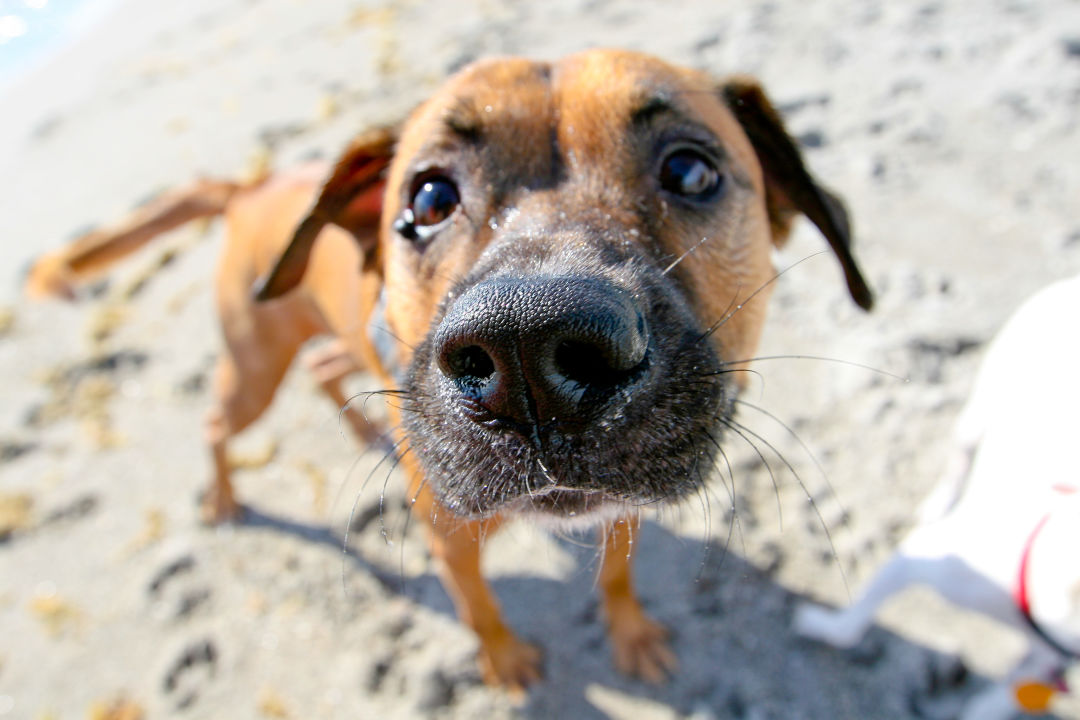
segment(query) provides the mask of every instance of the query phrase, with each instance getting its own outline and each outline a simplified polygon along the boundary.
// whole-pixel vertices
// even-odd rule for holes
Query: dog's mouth
[[[412,407],[403,417],[410,448],[418,456],[428,482],[444,506],[464,517],[486,516],[502,511],[525,512],[562,520],[600,521],[616,510],[680,499],[700,486],[710,474],[718,447],[718,427],[732,404],[719,361],[671,284],[638,282],[632,291],[599,277],[531,276],[482,281],[457,291],[427,339],[415,352],[407,383]]]
[[[593,516],[606,513],[606,511],[626,505],[625,501],[601,491],[589,491],[557,485],[547,487],[541,490],[527,494],[508,504],[507,510],[517,513],[530,513],[570,520],[583,519],[587,521]]]

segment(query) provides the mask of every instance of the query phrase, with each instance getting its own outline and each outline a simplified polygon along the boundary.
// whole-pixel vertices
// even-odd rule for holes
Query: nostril
[[[555,347],[554,360],[556,371],[565,378],[581,385],[598,389],[615,387],[627,376],[627,371],[613,367],[599,346],[585,342],[575,341],[562,341]]]
[[[476,383],[486,380],[495,373],[495,365],[493,359],[480,345],[471,345],[459,349],[453,352],[448,356],[446,364],[447,374],[452,379]]]

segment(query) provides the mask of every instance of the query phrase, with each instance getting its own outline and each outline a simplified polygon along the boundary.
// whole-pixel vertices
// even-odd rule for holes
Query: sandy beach
[[[179,718],[643,718],[647,720],[946,718],[969,696],[1011,666],[1023,647],[1018,636],[915,590],[890,604],[867,640],[847,654],[796,638],[788,630],[792,607],[802,598],[845,604],[900,539],[941,471],[951,428],[989,339],[1013,309],[1036,289],[1080,270],[1080,5],[1072,0],[904,3],[777,0],[748,3],[470,0],[466,2],[242,0],[142,3],[120,0],[103,21],[0,94],[0,720]],[[20,294],[22,272],[32,258],[196,175],[240,177],[264,163],[281,168],[313,155],[334,156],[359,129],[398,120],[452,72],[475,58],[505,53],[548,59],[592,46],[626,46],[722,75],[747,72],[763,80],[816,175],[845,198],[853,218],[857,253],[879,300],[869,315],[852,305],[830,256],[806,222],[775,260],[788,271],[778,282],[760,355],[836,358],[840,363],[794,357],[759,362],[741,419],[766,439],[764,456],[735,437],[728,440],[735,487],[714,480],[703,500],[650,513],[641,532],[637,585],[647,609],[671,629],[681,671],[661,688],[625,679],[613,669],[595,592],[597,553],[591,536],[557,537],[518,522],[494,539],[484,562],[512,626],[545,649],[545,678],[521,708],[482,683],[474,665],[475,639],[455,618],[417,525],[408,522],[402,483],[377,451],[357,446],[302,368],[293,370],[269,413],[235,443],[236,484],[249,511],[243,523],[213,530],[199,524],[195,501],[211,470],[201,431],[219,342],[211,288],[222,225],[187,225],[122,264],[73,304],[28,302]],[[1064,698],[1052,717],[1080,719],[1080,701]],[[352,391],[376,387],[358,376]]]

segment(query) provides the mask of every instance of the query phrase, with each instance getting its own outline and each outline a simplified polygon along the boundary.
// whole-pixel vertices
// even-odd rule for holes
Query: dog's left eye
[[[699,199],[707,199],[715,195],[722,185],[723,177],[712,161],[697,150],[685,148],[672,151],[662,162],[659,178],[661,187],[669,192],[688,198]]]
[[[460,198],[456,185],[449,179],[440,175],[425,177],[415,187],[409,204],[394,224],[394,229],[400,234],[410,240],[426,241],[437,231],[439,226],[451,216],[460,203]]]

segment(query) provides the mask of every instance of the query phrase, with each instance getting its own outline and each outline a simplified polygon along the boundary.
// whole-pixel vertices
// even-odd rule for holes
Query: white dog
[[[1028,300],[1011,318],[989,347],[971,396],[958,421],[954,446],[943,481],[923,506],[920,522],[852,605],[840,612],[805,604],[795,613],[794,626],[798,633],[842,648],[856,645],[885,599],[914,583],[929,586],[951,603],[982,613],[1025,632],[1030,641],[1028,654],[1000,683],[972,698],[964,707],[963,720],[1004,720],[1021,711],[1046,711],[1054,692],[1064,689],[1064,669],[1080,656],[1080,355],[1080,281],[1079,277],[1055,283]]]

